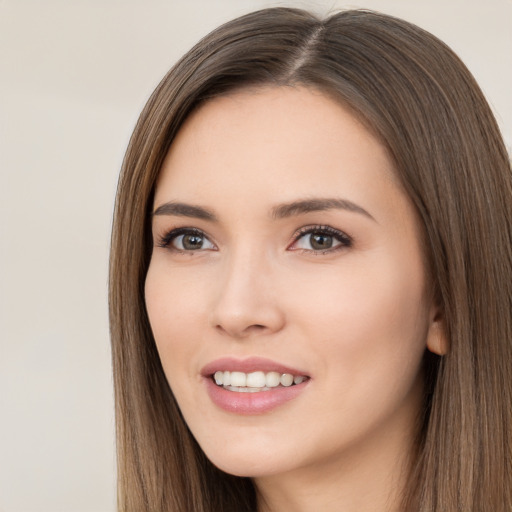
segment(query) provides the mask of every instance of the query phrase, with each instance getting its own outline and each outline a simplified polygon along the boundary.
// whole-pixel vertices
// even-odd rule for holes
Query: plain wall
[[[509,151],[512,145],[512,0],[405,0],[278,2],[231,0],[162,1],[158,0],[0,0],[0,451],[0,512],[109,512],[115,508],[115,478],[114,431],[107,310],[107,264],[111,217],[117,176],[130,133],[149,94],[176,59],[212,28],[227,20],[251,10],[274,5],[294,5],[325,13],[344,7],[368,7],[395,15],[416,23],[443,39],[459,54],[479,81],[499,120]]]

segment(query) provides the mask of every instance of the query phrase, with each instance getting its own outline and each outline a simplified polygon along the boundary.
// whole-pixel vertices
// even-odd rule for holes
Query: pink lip
[[[204,366],[200,374],[208,378],[217,371],[238,371],[246,373],[257,371],[269,372],[274,371],[280,373],[289,373],[295,375],[300,375],[309,376],[303,371],[298,369],[283,365],[269,359],[258,357],[253,357],[245,359],[238,359],[231,357],[218,359]]]
[[[299,396],[306,388],[310,382],[309,378],[300,384],[287,387],[278,387],[270,390],[251,393],[244,393],[229,391],[218,385],[213,381],[212,376],[216,371],[239,371],[247,373],[254,371],[289,373],[295,375],[308,375],[304,372],[267,359],[256,357],[243,360],[239,360],[232,358],[222,358],[206,365],[201,372],[209,397],[215,405],[228,412],[244,415],[256,415],[268,412]]]

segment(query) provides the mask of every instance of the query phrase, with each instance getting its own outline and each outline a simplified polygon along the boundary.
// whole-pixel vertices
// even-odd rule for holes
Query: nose
[[[234,256],[227,261],[218,281],[218,289],[211,312],[210,323],[219,332],[236,339],[243,339],[248,337],[275,333],[282,329],[285,323],[285,316],[280,304],[278,287],[275,286],[274,271],[271,265],[262,254],[249,254],[244,257],[243,255]]]

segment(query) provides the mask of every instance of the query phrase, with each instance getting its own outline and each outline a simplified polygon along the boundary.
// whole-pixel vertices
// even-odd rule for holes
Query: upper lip
[[[243,359],[239,359],[232,357],[224,357],[215,360],[205,365],[201,371],[201,375],[205,377],[209,377],[218,371],[237,371],[247,373],[258,371],[269,372],[287,373],[293,375],[308,376],[308,374],[302,370],[288,366],[266,358],[258,357],[252,357]]]

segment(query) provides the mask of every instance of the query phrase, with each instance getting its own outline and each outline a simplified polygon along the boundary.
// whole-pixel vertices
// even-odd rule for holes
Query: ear
[[[440,356],[445,355],[448,351],[449,348],[448,339],[444,317],[438,308],[433,308],[431,315],[426,344],[429,351]]]

